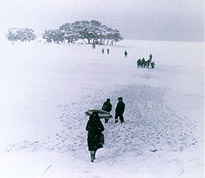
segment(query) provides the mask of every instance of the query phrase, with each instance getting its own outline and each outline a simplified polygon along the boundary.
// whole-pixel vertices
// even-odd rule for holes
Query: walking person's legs
[[[120,120],[122,124],[124,122],[124,118],[123,115],[118,116],[120,117]]]
[[[91,158],[91,162],[94,162],[95,156],[95,151],[90,151]]]
[[[96,151],[94,151],[94,156],[93,157],[95,161],[96,158]]]
[[[119,122],[118,121],[118,115],[116,113],[115,118],[115,123]]]

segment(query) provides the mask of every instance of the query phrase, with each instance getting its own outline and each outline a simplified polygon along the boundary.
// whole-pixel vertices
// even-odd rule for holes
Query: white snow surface
[[[94,50],[90,45],[49,44],[39,41],[27,43],[11,43],[3,40],[1,43],[0,64],[0,178],[7,178],[134,178],[204,178],[204,58],[204,43],[167,42],[153,41],[123,41],[114,46],[110,46],[110,55],[100,53],[103,47],[107,50],[107,46],[97,46]],[[113,117],[106,125],[102,119],[105,129],[105,147],[97,151],[96,161],[91,164],[87,144],[87,132],[85,128],[88,118],[84,112],[90,109],[101,109],[103,102],[109,97],[113,106],[111,113],[113,116],[119,95],[123,97],[126,107],[124,115],[125,123],[114,123]],[[136,60],[145,57],[147,60],[151,52],[156,65],[155,69],[137,68]],[[128,58],[124,57],[124,50],[128,50]]]

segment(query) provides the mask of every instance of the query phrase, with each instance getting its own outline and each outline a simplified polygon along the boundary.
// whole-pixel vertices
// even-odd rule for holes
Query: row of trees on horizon
[[[88,21],[82,20],[84,21],[76,21],[72,23],[66,23],[62,25],[57,29],[45,30],[43,34],[42,33],[42,38],[46,40],[49,43],[75,43],[75,42],[80,40],[87,44],[104,45],[113,45],[117,42],[121,41],[123,38],[120,34],[119,30],[115,29],[115,30],[111,28],[101,24],[100,22],[95,20]],[[34,30],[26,28],[10,28],[7,33],[6,36],[9,41],[15,42],[20,41],[22,42],[35,40],[38,37],[34,34]]]

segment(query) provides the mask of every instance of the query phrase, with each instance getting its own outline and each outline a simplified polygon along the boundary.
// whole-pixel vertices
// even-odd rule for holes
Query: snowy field
[[[134,178],[204,178],[204,156],[203,152],[204,146],[204,54],[204,43],[165,42],[143,41],[123,41],[114,46],[110,46],[110,55],[100,53],[103,46],[98,46],[94,49],[88,45],[48,44],[38,41],[27,43],[19,43],[13,44],[2,40],[0,58],[0,178],[7,178]],[[109,97],[113,106],[112,112],[113,116],[118,96],[122,96],[126,105],[125,114],[125,124],[115,123],[113,118],[105,125],[105,147],[97,152],[97,158],[94,163],[90,163],[90,155],[87,149],[87,133],[85,129],[88,118],[83,113],[89,109],[101,108],[104,101]],[[156,64],[155,69],[137,68],[136,62],[138,58],[148,58],[151,53]],[[128,50],[128,58],[124,57],[124,50]]]

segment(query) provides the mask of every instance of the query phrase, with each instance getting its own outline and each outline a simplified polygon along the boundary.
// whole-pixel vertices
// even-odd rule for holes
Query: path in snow
[[[58,133],[42,140],[29,141],[25,141],[11,145],[7,149],[7,151],[18,151],[27,150],[31,151],[44,150],[51,150],[64,153],[69,152],[73,153],[74,156],[82,160],[88,161],[89,155],[87,149],[87,134],[85,127],[88,119],[84,113],[87,109],[100,108],[107,97],[110,97],[113,108],[111,112],[113,114],[116,106],[118,97],[122,96],[126,105],[125,114],[125,123],[121,124],[120,122],[116,124],[114,123],[114,119],[110,119],[108,124],[104,124],[105,128],[105,144],[103,150],[104,154],[99,157],[98,161],[110,161],[123,155],[129,153],[133,154],[133,156],[139,156],[148,151],[153,153],[163,151],[182,151],[191,147],[196,147],[197,141],[195,134],[197,125],[184,116],[183,118],[178,116],[175,112],[164,104],[163,99],[166,90],[160,88],[156,88],[144,85],[133,85],[129,86],[114,86],[116,87],[111,93],[109,88],[96,92],[92,96],[88,96],[81,101],[82,102],[71,103],[67,105],[58,105],[61,115],[57,118],[62,124],[62,128],[60,128]]]

